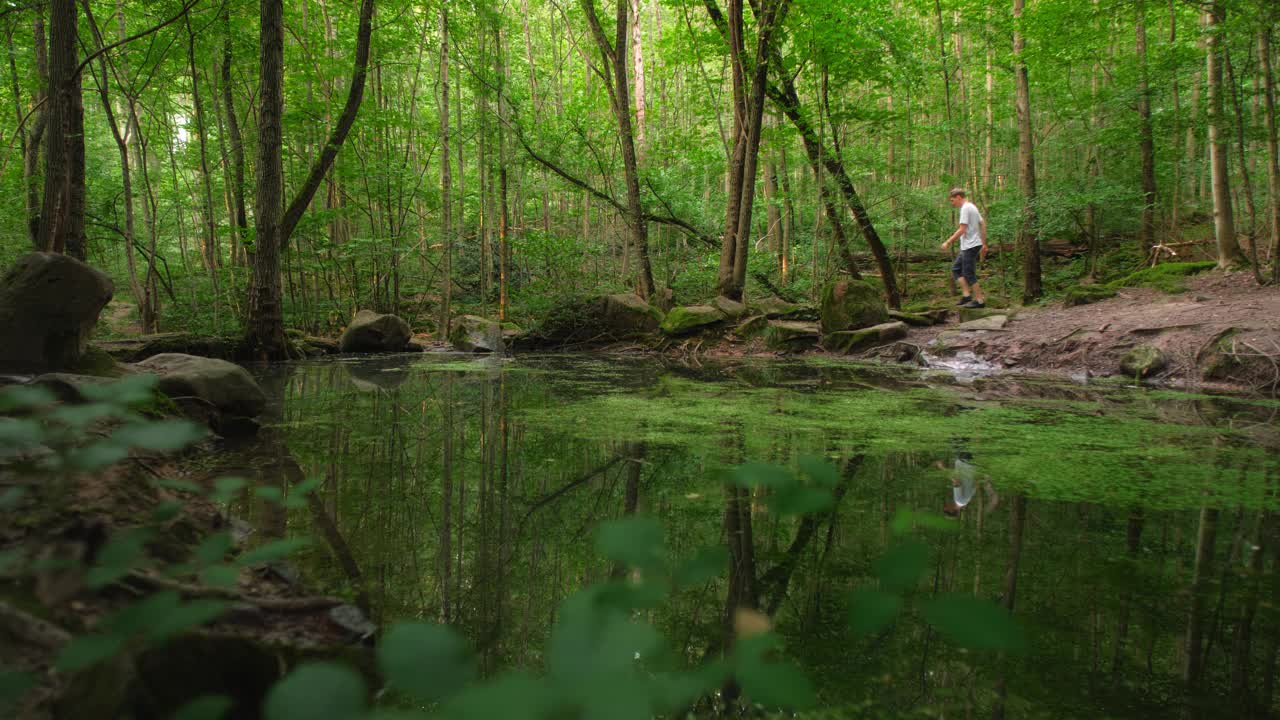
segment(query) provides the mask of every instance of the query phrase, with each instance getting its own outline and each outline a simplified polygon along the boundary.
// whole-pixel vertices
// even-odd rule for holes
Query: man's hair
[[[954,188],[949,192],[949,197],[960,197],[962,198],[966,197],[966,193],[964,189],[960,188]]]

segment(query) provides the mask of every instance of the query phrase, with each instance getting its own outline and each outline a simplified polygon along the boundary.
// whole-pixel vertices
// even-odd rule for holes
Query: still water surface
[[[756,496],[749,502],[757,592],[834,717],[989,717],[999,704],[1010,718],[1274,717],[1280,610],[1278,500],[1280,430],[1275,403],[1154,391],[990,378],[962,386],[942,377],[840,364],[732,360],[690,368],[648,358],[533,356],[510,360],[428,355],[315,361],[273,366],[259,375],[272,400],[272,425],[247,453],[246,470],[264,483],[291,485],[305,478],[323,479],[304,507],[286,512],[246,500],[241,509],[263,537],[312,536],[318,540],[297,560],[310,585],[365,604],[376,619],[444,619],[465,631],[486,671],[540,666],[542,645],[560,602],[583,585],[608,578],[612,566],[597,555],[592,538],[596,524],[633,508],[663,521],[668,549],[677,558],[725,542],[725,468],[750,460],[794,467],[802,457],[822,456],[839,468],[836,509],[807,524],[770,514]],[[887,631],[866,639],[848,630],[847,594],[877,584],[873,563],[891,543],[893,519],[905,510],[953,517],[954,532],[923,532],[932,553],[917,595],[963,591],[1012,606],[1029,639],[1027,653],[1006,658],[952,647],[910,611]],[[676,649],[695,662],[722,642],[727,585],[723,578],[679,593],[653,618]]]

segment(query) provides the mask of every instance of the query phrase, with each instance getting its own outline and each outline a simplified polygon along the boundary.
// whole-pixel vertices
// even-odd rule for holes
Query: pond
[[[263,537],[310,536],[316,540],[295,559],[310,586],[363,603],[377,620],[446,620],[468,636],[484,672],[543,664],[542,647],[561,603],[579,587],[609,578],[614,566],[597,553],[593,533],[600,522],[634,511],[659,519],[672,558],[726,544],[726,508],[739,508],[748,527],[754,589],[794,658],[813,679],[827,716],[1055,718],[1262,717],[1277,710],[1274,688],[1280,628],[1277,522],[1280,432],[1275,402],[1029,379],[981,378],[961,384],[946,376],[820,361],[729,360],[689,365],[634,357],[548,356],[479,359],[431,354],[301,362],[264,368],[259,376],[273,404],[268,428],[245,455],[245,472],[284,491],[307,478],[321,483],[295,510],[247,499],[236,506]],[[1010,606],[1028,641],[1019,655],[972,651],[950,644],[909,608],[894,624],[865,637],[849,629],[849,593],[877,585],[877,560],[892,546],[905,518],[929,549],[926,572],[912,594],[968,593]],[[759,492],[728,490],[726,469],[750,461],[794,468],[822,457],[835,467],[834,508],[803,520],[772,513]],[[651,618],[682,656],[694,662],[724,646],[728,582],[724,576],[677,591]]]

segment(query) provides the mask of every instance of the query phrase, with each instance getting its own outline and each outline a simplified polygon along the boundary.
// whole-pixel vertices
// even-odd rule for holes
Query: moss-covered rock
[[[449,342],[458,351],[472,353],[493,353],[502,352],[504,345],[502,328],[498,322],[477,316],[465,315],[453,320],[449,334]]]
[[[84,263],[62,254],[34,252],[21,256],[0,281],[0,371],[30,373],[72,370],[86,349],[89,338],[98,321],[100,313],[113,296],[114,288],[111,279],[104,273]]]
[[[718,296],[709,303],[713,307],[725,315],[726,319],[730,321],[735,321],[746,315],[747,311],[747,306],[742,303],[723,296]]]
[[[597,296],[572,301],[554,308],[529,332],[511,337],[511,347],[517,351],[610,343],[623,340],[642,339],[656,333],[664,316],[660,310],[635,294],[623,293]]]
[[[765,332],[765,343],[768,348],[781,351],[794,351],[808,349],[814,347],[818,344],[820,335],[818,323],[780,320],[768,322]]]
[[[1072,307],[1094,303],[1115,297],[1117,293],[1116,289],[1107,285],[1076,285],[1067,289],[1063,301],[1064,307]]]
[[[381,314],[366,310],[360,310],[343,333],[340,342],[340,351],[346,353],[400,352],[404,350],[412,334],[411,330],[407,322],[398,316],[390,314]]]
[[[893,321],[855,330],[828,333],[823,336],[823,345],[827,350],[844,354],[850,354],[867,350],[882,344],[888,343],[905,337],[908,332],[908,326],[902,321]]]
[[[889,321],[888,309],[882,298],[880,291],[865,281],[846,280],[831,284],[824,290],[820,312],[821,327],[824,334],[868,327]]]
[[[764,333],[767,329],[770,321],[763,315],[753,315],[741,321],[734,329],[734,334],[741,338],[751,338]]]
[[[1170,293],[1186,292],[1185,278],[1214,269],[1218,266],[1212,260],[1203,262],[1179,262],[1165,263],[1137,271],[1107,284],[1111,287],[1150,287]]]
[[[989,331],[1002,330],[1008,323],[1009,317],[1005,315],[990,315],[961,323],[957,329],[961,331]]]
[[[760,314],[769,319],[806,320],[818,320],[818,310],[811,305],[793,303],[773,296],[756,301],[750,302],[750,312]]]
[[[152,334],[112,340],[96,341],[95,346],[120,361],[128,363],[136,363],[158,354],[177,353],[227,360],[235,360],[240,354],[242,343],[240,338],[228,336],[205,336],[182,332]]]
[[[718,309],[709,305],[687,306],[674,308],[663,321],[660,328],[663,333],[670,336],[678,336],[690,334],[697,331],[718,325],[726,320],[726,316]]]
[[[996,316],[1004,316],[1009,319],[1014,318],[1017,313],[1017,309],[1007,308],[965,308],[961,307],[959,311],[959,318],[962,323],[970,322],[979,319]]]
[[[1132,378],[1147,378],[1163,370],[1168,364],[1168,358],[1164,351],[1153,345],[1144,343],[1135,346],[1122,357],[1119,365],[1121,373]]]
[[[935,320],[931,317],[927,315],[907,312],[889,309],[888,314],[891,319],[903,322],[910,326],[921,327],[927,327],[935,324]]]

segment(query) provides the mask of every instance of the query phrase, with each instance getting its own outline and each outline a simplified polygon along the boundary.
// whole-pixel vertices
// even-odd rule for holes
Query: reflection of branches
[[[627,458],[617,455],[607,462],[589,471],[578,478],[543,496],[531,504],[520,521],[521,532],[532,515],[538,510],[555,501],[570,491],[598,477]],[[517,537],[522,533],[518,532]]]

